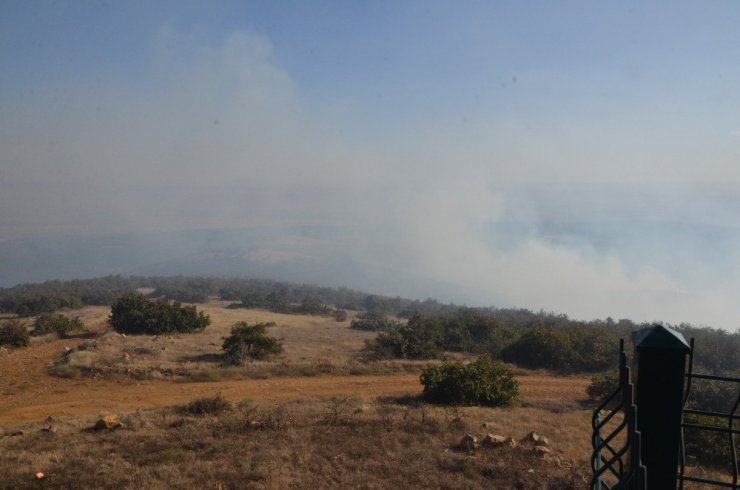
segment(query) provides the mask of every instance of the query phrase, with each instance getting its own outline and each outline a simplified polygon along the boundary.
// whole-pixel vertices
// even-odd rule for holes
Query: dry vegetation
[[[211,317],[212,324],[202,333],[149,336],[123,336],[109,329],[104,322],[109,309],[95,307],[80,309],[80,318],[98,335],[60,360],[54,368],[54,373],[61,377],[76,377],[82,375],[111,378],[124,376],[136,379],[165,379],[212,381],[223,379],[248,377],[263,378],[274,376],[310,376],[324,374],[385,374],[403,372],[418,372],[424,363],[410,361],[358,362],[358,354],[366,341],[377,334],[349,329],[353,314],[341,323],[327,317],[283,314],[261,310],[227,309],[228,302],[213,301],[198,307]],[[270,335],[283,339],[285,351],[277,360],[269,362],[251,362],[239,367],[230,367],[223,364],[222,350],[223,338],[228,335],[232,326],[241,320],[249,323],[274,322],[275,326],[268,329]]]
[[[122,427],[113,431],[92,431],[95,418],[49,419],[41,423],[4,427],[5,435],[0,438],[0,452],[6,456],[0,462],[0,488],[250,488],[472,488],[586,489],[587,467],[583,458],[587,416],[582,410],[556,410],[531,407],[511,409],[456,408],[433,407],[410,400],[387,399],[335,398],[331,399],[301,399],[277,403],[249,400],[230,406],[216,402],[215,414],[204,414],[202,399],[195,410],[192,405],[132,413],[121,417]],[[532,429],[551,437],[552,454],[538,456],[532,446],[481,448],[471,453],[459,448],[460,438],[468,432],[481,436],[490,432],[521,439]],[[42,480],[33,476],[38,472],[45,474]]]
[[[586,489],[590,471],[590,408],[585,401],[588,379],[517,370],[522,403],[511,409],[436,407],[420,402],[419,372],[428,362],[392,361],[365,363],[357,355],[374,333],[349,329],[353,311],[343,323],[324,317],[279,314],[261,310],[227,309],[226,303],[214,301],[201,306],[213,321],[203,333],[154,336],[123,336],[110,330],[106,323],[108,307],[88,307],[65,314],[80,317],[89,331],[61,340],[49,336],[33,338],[31,348],[0,352],[0,488],[388,488],[396,486],[419,488]],[[267,332],[283,340],[284,352],[277,360],[230,367],[221,362],[221,346],[233,323],[276,322]],[[468,433],[482,439],[488,432],[521,441],[531,430],[550,438],[550,452],[537,453],[531,445],[483,447],[471,452],[460,448],[460,439]],[[116,430],[93,431],[94,414],[118,413],[122,426]]]

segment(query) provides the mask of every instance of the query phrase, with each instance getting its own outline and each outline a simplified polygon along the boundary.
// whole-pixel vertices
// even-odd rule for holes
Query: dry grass
[[[88,414],[100,411],[190,402],[182,406],[135,412],[122,416],[123,428],[116,431],[88,432],[94,418],[51,418],[39,423],[0,427],[0,489],[21,488],[391,488],[397,486],[412,488],[582,489],[590,477],[590,410],[583,403],[586,379],[517,370],[523,404],[511,409],[435,407],[418,402],[418,372],[427,362],[398,362],[364,363],[357,361],[357,353],[374,333],[351,330],[348,323],[322,317],[278,314],[260,310],[228,309],[222,301],[198,306],[211,316],[212,324],[201,334],[161,336],[122,336],[107,329],[107,307],[90,307],[65,314],[79,316],[96,338],[56,340],[50,337],[35,339],[33,347],[3,354],[0,370],[12,374],[0,382],[5,412],[17,414],[6,421],[35,420],[51,414]],[[241,367],[225,367],[220,362],[222,339],[236,322],[275,322],[269,333],[284,339],[285,354],[275,361],[250,363]],[[462,435],[494,433],[519,440],[532,430],[550,438],[552,453],[539,457],[528,447],[482,448],[470,454],[458,448]],[[107,379],[61,379],[48,376],[48,363],[66,349],[65,362],[52,367],[57,376],[73,378],[85,375]],[[377,376],[291,378],[286,376],[351,375]],[[405,398],[375,398],[392,392]],[[261,398],[234,403],[247,395]],[[385,376],[400,371],[411,375]],[[44,472],[44,479],[34,478],[37,472]],[[360,399],[356,393],[372,393]]]
[[[48,420],[43,423],[5,428],[5,435],[0,437],[0,452],[6,456],[0,461],[0,488],[192,488],[416,488],[579,489],[587,487],[588,467],[583,455],[583,442],[589,440],[582,427],[588,416],[582,411],[558,413],[535,407],[510,409],[434,407],[414,401],[344,398],[327,400],[303,399],[280,403],[244,401],[231,410],[220,411],[217,415],[193,415],[186,410],[175,408],[129,414],[120,418],[125,428],[111,432],[88,432],[95,419]],[[483,436],[487,431],[520,439],[533,429],[550,437],[552,454],[538,457],[530,447],[483,448],[469,454],[457,447],[462,436],[468,432]],[[39,470],[46,476],[42,481],[33,477]],[[23,435],[10,435],[22,429]]]
[[[125,376],[137,379],[155,379],[164,378],[209,381],[239,377],[263,378],[273,376],[312,376],[324,374],[381,374],[397,372],[413,372],[419,369],[419,363],[392,362],[362,363],[356,360],[367,339],[371,339],[377,334],[349,329],[353,315],[350,311],[349,320],[338,322],[331,318],[317,316],[280,314],[262,310],[228,309],[228,302],[214,301],[198,307],[211,317],[212,322],[203,333],[150,336],[123,336],[109,329],[105,321],[110,309],[103,307],[87,307],[74,312],[97,337],[68,355],[52,372],[63,377],[85,375],[110,377]],[[268,334],[283,339],[284,353],[272,362],[252,362],[240,367],[230,367],[223,365],[221,345],[233,325],[241,320],[249,323],[272,322],[276,325],[268,329]]]

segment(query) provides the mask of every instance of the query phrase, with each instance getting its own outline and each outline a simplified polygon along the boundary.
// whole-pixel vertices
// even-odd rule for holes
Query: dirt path
[[[105,412],[122,412],[184,403],[198,397],[221,395],[235,401],[246,399],[277,400],[307,397],[354,396],[366,397],[418,395],[421,391],[418,375],[368,376],[330,376],[234,380],[178,383],[157,380],[137,382],[122,382],[86,379],[63,379],[49,376],[46,371],[48,366],[63,349],[77,344],[67,340],[6,352],[0,356],[0,426],[42,419],[49,416],[64,417],[95,415]],[[585,397],[584,390],[588,383],[588,379],[542,375],[518,376],[522,401],[551,400],[580,400]]]

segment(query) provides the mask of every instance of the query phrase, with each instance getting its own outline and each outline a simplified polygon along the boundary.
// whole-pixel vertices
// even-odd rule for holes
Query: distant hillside
[[[401,334],[427,336],[431,345],[425,356],[435,357],[444,351],[487,353],[529,367],[539,367],[576,372],[604,370],[615,364],[618,338],[630,339],[630,332],[646,326],[627,319],[581,321],[553,312],[491,307],[469,307],[452,304],[443,304],[433,299],[417,300],[366,293],[346,288],[335,288],[262,279],[181,276],[161,277],[117,276],[26,284],[0,289],[0,312],[31,316],[66,308],[77,308],[87,305],[109,305],[121,295],[142,288],[150,290],[149,297],[196,303],[215,298],[232,302],[232,307],[261,308],[274,311],[310,314],[336,314],[348,310],[371,312],[375,315],[412,319],[408,326],[391,322],[391,329],[403,329],[389,333],[390,338],[402,342]],[[686,324],[672,325],[688,338],[695,337],[697,341],[696,363],[700,368],[717,373],[740,372],[740,334]]]

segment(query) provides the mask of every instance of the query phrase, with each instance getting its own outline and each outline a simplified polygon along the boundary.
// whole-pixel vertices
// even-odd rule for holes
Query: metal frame
[[[740,418],[738,411],[740,404],[740,378],[725,377],[697,374],[693,373],[694,338],[692,338],[690,344],[689,364],[688,368],[686,389],[684,394],[683,403],[685,407],[691,392],[692,380],[700,379],[736,383],[738,387],[738,394],[731,411],[727,413],[690,409],[683,408],[683,414],[689,414],[727,418],[727,427],[721,427],[712,425],[688,423],[682,422],[681,428],[680,472],[678,476],[679,484],[679,489],[683,490],[685,481],[689,481],[713,485],[738,490],[740,486],[738,482],[738,456],[734,436],[740,433],[740,429],[735,428],[735,420]],[[732,482],[726,482],[689,476],[685,475],[685,461],[684,428],[724,433],[727,434],[730,448],[732,473]]]
[[[593,452],[591,458],[592,475],[591,490],[646,490],[646,468],[641,462],[641,454],[640,433],[637,429],[637,408],[634,402],[634,387],[630,380],[630,372],[624,347],[624,340],[620,338],[619,386],[616,391],[606,398],[595,410],[592,417],[592,427],[593,431],[592,442]],[[620,410],[625,414],[621,423],[610,433],[606,437],[602,437],[601,431]],[[611,443],[619,433],[626,430],[627,439],[624,446],[616,450],[612,447]],[[617,483],[611,486],[602,479],[607,472],[617,479]],[[614,400],[618,400],[617,405],[602,418],[601,414]]]

